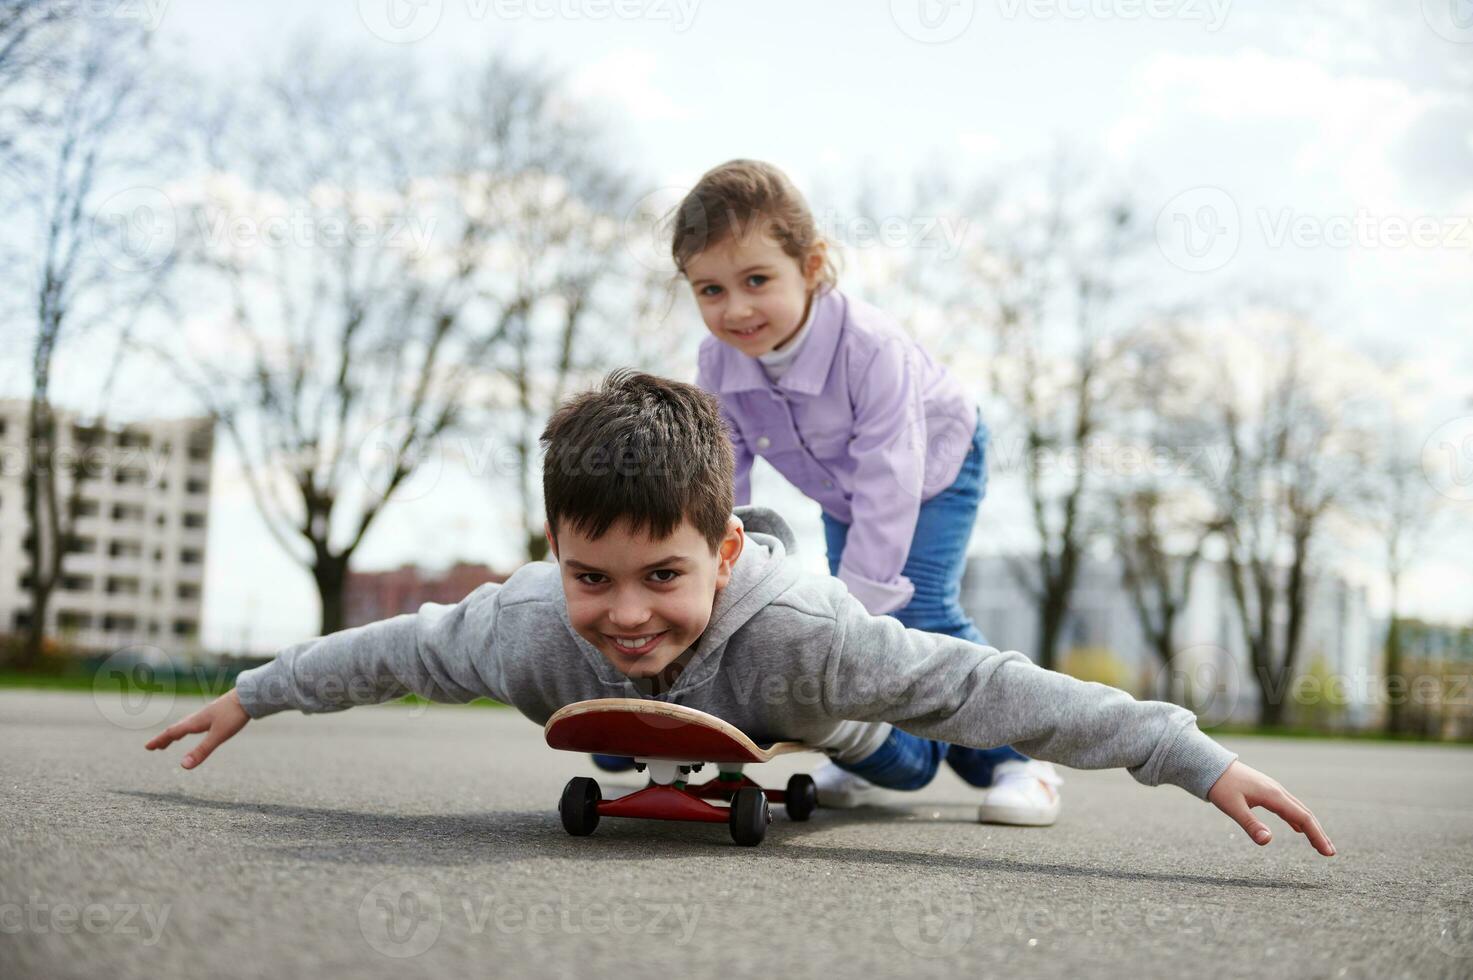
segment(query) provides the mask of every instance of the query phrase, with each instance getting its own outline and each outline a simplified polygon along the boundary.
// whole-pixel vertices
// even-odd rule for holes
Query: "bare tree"
[[[883,181],[869,175],[860,184],[850,231],[876,236],[879,247],[851,247],[845,255],[863,267],[866,292],[898,313],[942,360],[977,359],[985,366],[992,394],[1007,417],[989,422],[996,444],[1015,438],[1023,452],[994,451],[994,461],[1020,457],[1034,547],[1032,556],[1010,560],[1010,571],[1037,607],[1038,663],[1054,668],[1085,551],[1107,528],[1088,457],[1119,394],[1118,370],[1129,314],[1124,298],[1132,264],[1148,241],[1139,211],[1126,194],[1103,188],[1067,153],[1059,153],[1043,168],[1010,179],[961,185],[939,172],[923,174],[913,182],[904,205],[890,197]],[[900,247],[885,247],[884,225],[903,212],[912,218]]]
[[[1376,464],[1370,475],[1368,522],[1380,539],[1389,590],[1389,613],[1383,651],[1384,656],[1383,675],[1386,688],[1388,710],[1384,722],[1385,731],[1394,734],[1406,731],[1405,691],[1397,688],[1405,684],[1400,622],[1404,576],[1425,554],[1426,541],[1441,516],[1437,496],[1426,479],[1415,440],[1405,426],[1392,422],[1386,427],[1379,441]]]
[[[503,220],[503,231],[509,246],[508,279],[516,295],[527,298],[491,360],[505,384],[483,401],[484,425],[504,434],[516,457],[514,479],[526,556],[534,561],[546,555],[546,541],[541,529],[537,442],[541,424],[579,378],[612,365],[595,354],[601,347],[590,334],[601,323],[606,334],[628,333],[604,315],[603,294],[611,290],[626,261],[618,219],[628,193],[628,180],[611,165],[600,129],[573,107],[558,106],[559,92],[551,77],[528,73],[513,78],[503,66],[493,65],[479,80],[479,90],[458,108],[456,124],[469,156],[506,141],[497,138],[511,125],[530,129],[521,140],[527,149],[512,164],[526,174]]]
[[[75,8],[37,0],[0,0],[0,174],[12,179],[22,173],[24,134],[28,131],[45,124],[47,104],[43,88],[58,81],[58,75],[65,72],[65,39],[77,26],[74,20]]]
[[[1140,462],[1138,470],[1120,473],[1106,492],[1114,502],[1114,548],[1120,560],[1122,579],[1147,642],[1165,668],[1171,665],[1177,651],[1176,626],[1190,599],[1195,574],[1202,561],[1207,542],[1221,528],[1210,512],[1211,505],[1194,482],[1187,462],[1200,459],[1202,428],[1196,416],[1195,384],[1184,360],[1194,350],[1186,338],[1189,327],[1176,316],[1143,328],[1128,346],[1123,366],[1126,391],[1115,427],[1123,453]],[[1163,671],[1161,697],[1171,697],[1171,675]]]
[[[1349,392],[1337,389],[1334,368],[1323,351],[1315,349],[1316,332],[1297,315],[1272,312],[1265,317],[1246,316],[1231,329],[1248,343],[1231,352],[1220,346],[1215,356],[1233,358],[1234,370],[1223,375],[1208,406],[1217,436],[1228,454],[1225,472],[1202,471],[1202,486],[1216,500],[1229,582],[1259,696],[1259,723],[1276,726],[1285,720],[1288,689],[1296,674],[1311,585],[1317,569],[1317,549],[1328,520],[1337,510],[1357,505],[1367,450],[1355,416],[1357,402]]]
[[[74,21],[65,33],[53,33],[46,57],[52,69],[46,104],[34,114],[39,123],[8,147],[28,162],[6,189],[15,212],[30,219],[33,236],[22,260],[8,267],[21,273],[32,333],[27,438],[29,462],[24,478],[28,531],[30,608],[20,666],[33,666],[42,651],[48,608],[62,573],[63,558],[72,549],[76,504],[89,471],[75,454],[68,463],[57,454],[74,434],[60,432],[53,404],[57,360],[63,350],[83,338],[96,345],[110,336],[122,341],[157,295],[172,266],[168,254],[158,255],[150,238],[137,239],[136,207],[119,216],[116,207],[141,172],[157,172],[168,153],[158,127],[158,89],[145,33]],[[98,412],[104,407],[119,362],[116,358],[93,394]],[[97,426],[82,425],[74,435],[84,445],[98,436]]]
[[[1012,571],[1020,585],[1033,597],[1038,612],[1038,663],[1053,669],[1083,558],[1090,541],[1102,531],[1103,518],[1093,513],[1094,475],[1088,458],[1120,393],[1117,368],[1122,351],[1122,332],[1116,307],[1122,269],[1143,240],[1136,210],[1123,198],[1090,199],[1071,192],[1074,182],[1062,163],[1054,171],[1045,212],[1020,222],[1038,229],[994,237],[976,271],[992,307],[985,319],[993,339],[989,360],[993,393],[1005,402],[1025,449],[1024,485],[1038,546],[1033,558],[1012,560]],[[1055,474],[1053,461],[1075,461]]]
[[[529,242],[556,239],[572,250],[571,231],[606,177],[584,128],[558,103],[556,89],[539,74],[496,61],[456,83],[449,113],[417,83],[412,66],[330,53],[303,41],[283,67],[223,106],[205,129],[206,154],[215,174],[192,208],[195,256],[208,286],[224,286],[229,307],[213,326],[209,346],[170,360],[224,425],[255,501],[274,539],[313,575],[322,603],[321,633],[341,628],[343,588],[349,564],[383,507],[419,468],[429,448],[460,423],[467,405],[493,392],[497,359],[554,305],[576,311],[580,278],[549,276],[544,265],[550,245],[529,253]],[[239,242],[235,229],[285,228],[277,238]]]
[[[1111,427],[1121,457],[1135,460],[1138,466],[1124,467],[1103,490],[1112,502],[1114,547],[1121,564],[1122,579],[1146,641],[1164,666],[1170,666],[1177,651],[1176,626],[1190,599],[1194,578],[1211,536],[1221,528],[1212,516],[1211,503],[1194,483],[1192,461],[1201,462],[1204,436],[1198,413],[1197,353],[1189,339],[1192,325],[1185,313],[1177,313],[1143,325],[1125,346],[1121,366],[1124,395]],[[1163,672],[1162,698],[1171,696],[1170,674]]]

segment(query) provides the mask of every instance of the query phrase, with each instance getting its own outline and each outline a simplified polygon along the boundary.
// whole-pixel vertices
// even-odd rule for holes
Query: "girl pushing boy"
[[[760,161],[734,160],[708,171],[680,204],[674,218],[672,252],[677,270],[688,282],[710,335],[701,344],[697,384],[717,396],[728,424],[736,458],[736,505],[749,504],[753,459],[759,455],[822,509],[830,570],[873,615],[892,614],[908,627],[987,644],[958,601],[966,549],[986,484],[987,429],[974,402],[947,369],[933,361],[888,315],[837,290],[834,266],[804,199],[781,171]],[[971,785],[989,788],[978,817],[985,822],[1048,826],[1058,818],[1060,777],[1049,763],[1027,758],[1008,746],[982,751],[929,742],[926,751],[940,754]],[[890,785],[886,768],[907,768],[918,760],[873,758],[848,767],[833,762],[815,774],[821,802],[830,806],[858,806],[877,790],[865,776]]]

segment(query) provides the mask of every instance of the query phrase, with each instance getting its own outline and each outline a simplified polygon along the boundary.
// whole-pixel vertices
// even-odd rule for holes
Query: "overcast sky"
[[[991,173],[1067,144],[1102,171],[1127,180],[1158,223],[1160,290],[1224,292],[1270,284],[1313,295],[1317,318],[1344,341],[1369,352],[1414,360],[1428,376],[1429,423],[1473,412],[1473,178],[1473,9],[1465,2],[1299,3],[1214,0],[667,0],[369,0],[329,3],[156,1],[135,6],[156,21],[159,39],[183,50],[199,69],[228,79],[281,55],[291,37],[304,29],[344,45],[403,53],[431,72],[500,51],[562,72],[572,94],[602,104],[624,161],[653,188],[688,186],[705,168],[736,155],[768,159],[789,171],[817,209],[841,206],[815,197],[864,169],[896,178],[942,163],[958,174]],[[205,630],[206,645],[274,647],[315,632],[316,600],[309,576],[274,549],[222,457],[213,502]],[[497,525],[482,485],[448,471],[439,478],[434,507],[422,499],[388,507],[358,558],[360,568],[385,567],[416,558],[433,566],[460,557],[506,563],[515,535]],[[1425,613],[1466,618],[1471,581],[1458,556],[1447,553],[1424,576],[1415,601]],[[810,563],[822,568],[817,507],[792,505]],[[770,474],[757,486],[792,504]],[[988,537],[989,502],[983,509],[977,545]]]

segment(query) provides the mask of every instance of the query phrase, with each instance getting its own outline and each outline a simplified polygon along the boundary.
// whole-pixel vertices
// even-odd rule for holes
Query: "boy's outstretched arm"
[[[837,599],[835,631],[821,671],[823,705],[832,718],[889,722],[915,735],[980,748],[1009,745],[1030,756],[1083,769],[1123,768],[1144,785],[1170,783],[1212,803],[1239,823],[1261,845],[1266,828],[1250,811],[1260,805],[1280,815],[1327,857],[1335,850],[1309,810],[1275,781],[1236,760],[1236,755],[1200,731],[1193,714],[1181,706],[1159,701],[1139,701],[1125,691],[1038,667],[1020,653],[1000,651],[953,637],[907,629],[891,616],[870,616],[856,598],[844,593]]]
[[[339,711],[357,705],[380,703],[413,693],[432,701],[459,703],[484,696],[506,701],[492,637],[500,604],[500,584],[483,586],[455,605],[424,604],[418,613],[402,615],[360,627],[347,629],[288,647],[266,665],[240,673],[233,690],[171,726],[146,743],[147,750],[161,749],[188,734],[207,733],[182,761],[185,768],[194,768],[251,720],[289,709],[310,713]]]
[[[1272,831],[1251,812],[1253,807],[1261,806],[1278,815],[1294,830],[1305,835],[1318,852],[1325,856],[1332,856],[1337,852],[1311,811],[1274,779],[1235,760],[1212,787],[1207,799],[1237,822],[1256,843],[1266,846],[1272,839]]]

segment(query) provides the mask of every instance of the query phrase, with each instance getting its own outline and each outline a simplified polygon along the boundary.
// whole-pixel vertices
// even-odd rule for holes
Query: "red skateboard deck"
[[[585,701],[563,707],[551,717],[544,728],[547,745],[562,750],[682,762],[749,763],[765,762],[781,754],[810,749],[799,742],[781,742],[760,746],[734,726],[710,714],[683,706],[638,699],[613,698]]]

